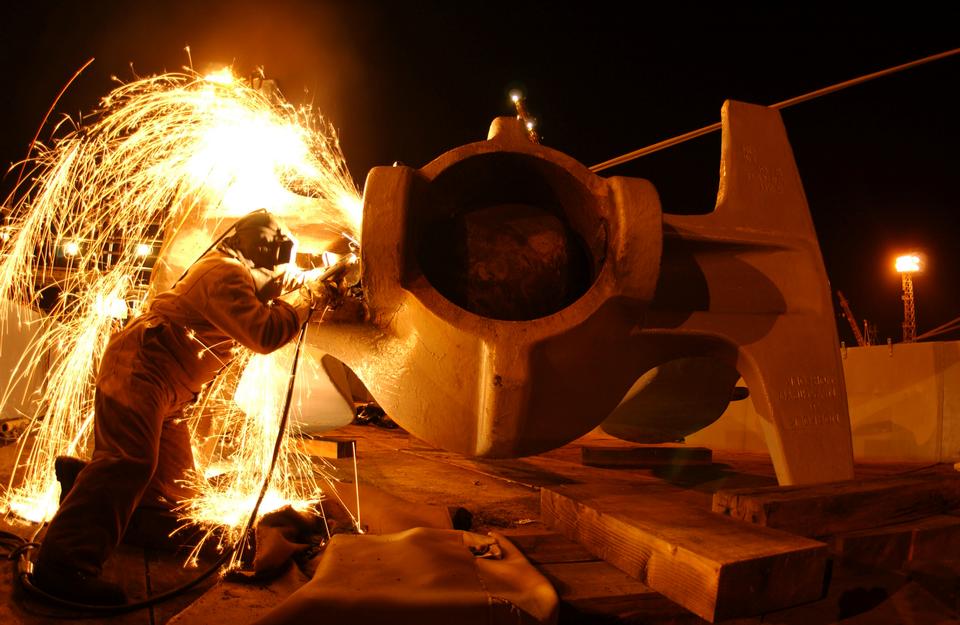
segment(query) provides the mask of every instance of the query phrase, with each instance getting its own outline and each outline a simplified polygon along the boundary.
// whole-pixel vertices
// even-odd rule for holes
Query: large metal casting
[[[361,253],[364,306],[341,309],[310,330],[307,340],[314,353],[327,353],[349,366],[391,417],[417,437],[444,448],[472,456],[515,458],[559,447],[603,423],[606,430],[632,440],[672,440],[705,426],[722,413],[739,372],[748,386],[782,485],[852,478],[851,435],[830,292],[803,190],[779,112],[758,106],[729,101],[724,105],[720,187],[715,211],[702,216],[663,215],[655,189],[648,181],[621,177],[601,178],[568,156],[530,141],[515,118],[495,119],[488,139],[451,150],[421,169],[399,166],[374,168],[366,179]],[[166,242],[164,262],[175,265],[178,247],[189,247],[200,226],[186,223],[174,241]]]
[[[852,478],[851,435],[830,292],[802,187],[779,113],[764,107],[728,101],[723,108],[723,141],[719,195],[714,213],[697,216],[663,215],[653,186],[646,180],[596,176],[568,156],[529,141],[515,119],[501,118],[494,121],[488,140],[455,148],[419,170],[402,166],[373,168],[365,186],[362,258],[367,311],[365,319],[331,319],[312,332],[313,342],[351,367],[385,410],[408,431],[433,444],[472,456],[505,457],[535,454],[564,444],[603,423],[638,378],[653,367],[683,358],[713,358],[740,372],[750,389],[781,484],[808,483]],[[650,410],[622,413],[619,419],[641,430]],[[690,427],[678,417],[677,433]],[[696,385],[681,392],[698,393]]]

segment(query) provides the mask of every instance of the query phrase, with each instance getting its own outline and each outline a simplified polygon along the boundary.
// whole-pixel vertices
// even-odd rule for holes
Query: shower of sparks
[[[181,503],[180,511],[183,518],[208,530],[207,539],[216,539],[218,548],[235,543],[253,508],[271,462],[279,425],[279,416],[283,408],[295,347],[288,345],[269,355],[244,353],[237,357],[223,374],[214,381],[193,410],[193,427],[194,453],[199,468],[187,481],[197,490],[197,496]],[[310,457],[302,454],[295,444],[297,425],[295,421],[288,423],[271,483],[261,505],[261,514],[289,504],[301,510],[320,504],[321,494]],[[319,365],[301,360],[301,369]],[[194,556],[204,545],[201,541],[194,551]],[[239,551],[232,554],[235,562],[241,555]],[[294,396],[294,410],[300,398]],[[314,372],[301,371],[300,375],[309,375]]]
[[[56,283],[61,295],[39,324],[0,400],[0,409],[13,400],[12,390],[28,380],[44,379],[33,407],[31,426],[21,439],[11,481],[0,497],[0,509],[33,522],[48,520],[56,510],[59,491],[53,468],[56,455],[87,455],[92,427],[95,371],[111,334],[136,313],[149,293],[141,281],[147,257],[161,249],[151,289],[162,269],[188,266],[229,220],[264,206],[291,225],[299,223],[359,239],[361,202],[332,128],[314,112],[260,92],[225,70],[205,78],[190,72],[159,75],[119,85],[83,123],[61,122],[50,147],[38,146],[25,164],[26,174],[6,204],[12,216],[0,240],[0,297],[26,308],[41,307],[40,283]],[[245,350],[205,392],[187,415],[193,427],[198,473],[188,479],[198,492],[195,498],[180,504],[183,517],[225,537],[235,536],[249,514],[265,476],[278,427],[293,348],[289,346],[273,355],[252,357]],[[309,506],[322,497],[310,458],[298,451],[288,432],[261,514],[284,505]],[[188,254],[172,244],[187,224],[201,224],[199,250]],[[9,307],[0,305],[0,325],[27,323]]]

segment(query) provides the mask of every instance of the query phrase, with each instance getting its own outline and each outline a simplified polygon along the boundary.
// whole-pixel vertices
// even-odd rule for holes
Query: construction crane
[[[864,346],[869,344],[866,340],[858,325],[847,300],[844,296],[838,289],[837,294],[839,300],[843,315],[849,324],[853,333],[858,346]]]

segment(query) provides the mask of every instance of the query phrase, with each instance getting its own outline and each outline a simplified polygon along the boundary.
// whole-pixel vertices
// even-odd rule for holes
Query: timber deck
[[[357,441],[360,481],[411,503],[465,508],[471,512],[474,532],[498,531],[510,537],[555,586],[561,599],[560,623],[694,624],[709,621],[736,623],[921,625],[960,622],[960,515],[949,496],[929,495],[929,481],[947,480],[948,486],[957,475],[951,465],[858,464],[857,480],[890,482],[883,498],[895,516],[864,515],[863,507],[876,497],[859,497],[849,515],[861,520],[854,529],[828,523],[827,534],[806,531],[806,536],[737,519],[740,510],[773,510],[781,500],[798,501],[798,496],[779,496],[772,467],[767,456],[713,453],[712,462],[665,462],[659,452],[650,468],[638,468],[635,451],[626,467],[607,468],[584,465],[584,447],[631,447],[594,434],[552,452],[519,460],[480,461],[437,450],[399,430],[386,430],[371,426],[349,426],[331,434]],[[247,586],[213,579],[173,600],[147,610],[110,617],[85,619],[85,623],[195,625],[221,622],[239,625],[253,621],[302,584],[306,577],[296,569],[267,586]],[[652,575],[649,561],[633,556],[634,575],[627,575],[617,553],[608,551],[602,522],[590,540],[571,541],[555,505],[541,508],[541,501],[576,501],[564,510],[589,510],[592,518],[624,514],[640,541],[672,541],[656,556],[695,561],[695,577]],[[767,609],[762,615],[739,616],[737,592],[728,590],[728,579],[753,579],[763,571],[750,562],[768,561],[787,549],[803,555],[787,562],[808,574],[807,587],[822,573],[817,567],[827,564],[827,583],[812,601],[801,593],[784,599],[776,587],[769,594],[769,600],[804,600],[801,606]],[[183,554],[124,545],[109,563],[105,576],[121,583],[132,597],[151,596],[193,577],[198,569],[183,569]],[[0,570],[0,624],[21,625],[60,622],[65,614],[27,596],[13,584],[13,567],[9,564]],[[720,530],[744,537],[763,533],[768,559],[754,557],[738,568],[728,566],[738,557],[732,547],[710,549]],[[671,509],[682,510],[689,523],[705,525],[702,541],[688,523],[686,533],[678,533]],[[0,481],[9,475],[13,446],[0,447]],[[629,507],[609,498],[630,493]],[[706,597],[701,589],[714,581],[716,586]],[[927,491],[908,484],[912,479],[923,482]],[[711,613],[710,600],[721,608]],[[613,500],[616,510],[603,510]]]

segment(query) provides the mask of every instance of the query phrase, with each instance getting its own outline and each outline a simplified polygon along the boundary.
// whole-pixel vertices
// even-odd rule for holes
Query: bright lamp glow
[[[135,251],[136,255],[140,257],[144,257],[149,256],[152,247],[145,243],[141,243],[136,245]]]
[[[915,254],[908,254],[897,257],[895,263],[896,271],[900,273],[913,273],[921,271],[921,259],[919,255]]]
[[[71,241],[64,244],[63,248],[63,252],[65,256],[76,256],[79,252],[79,245],[76,241]]]

